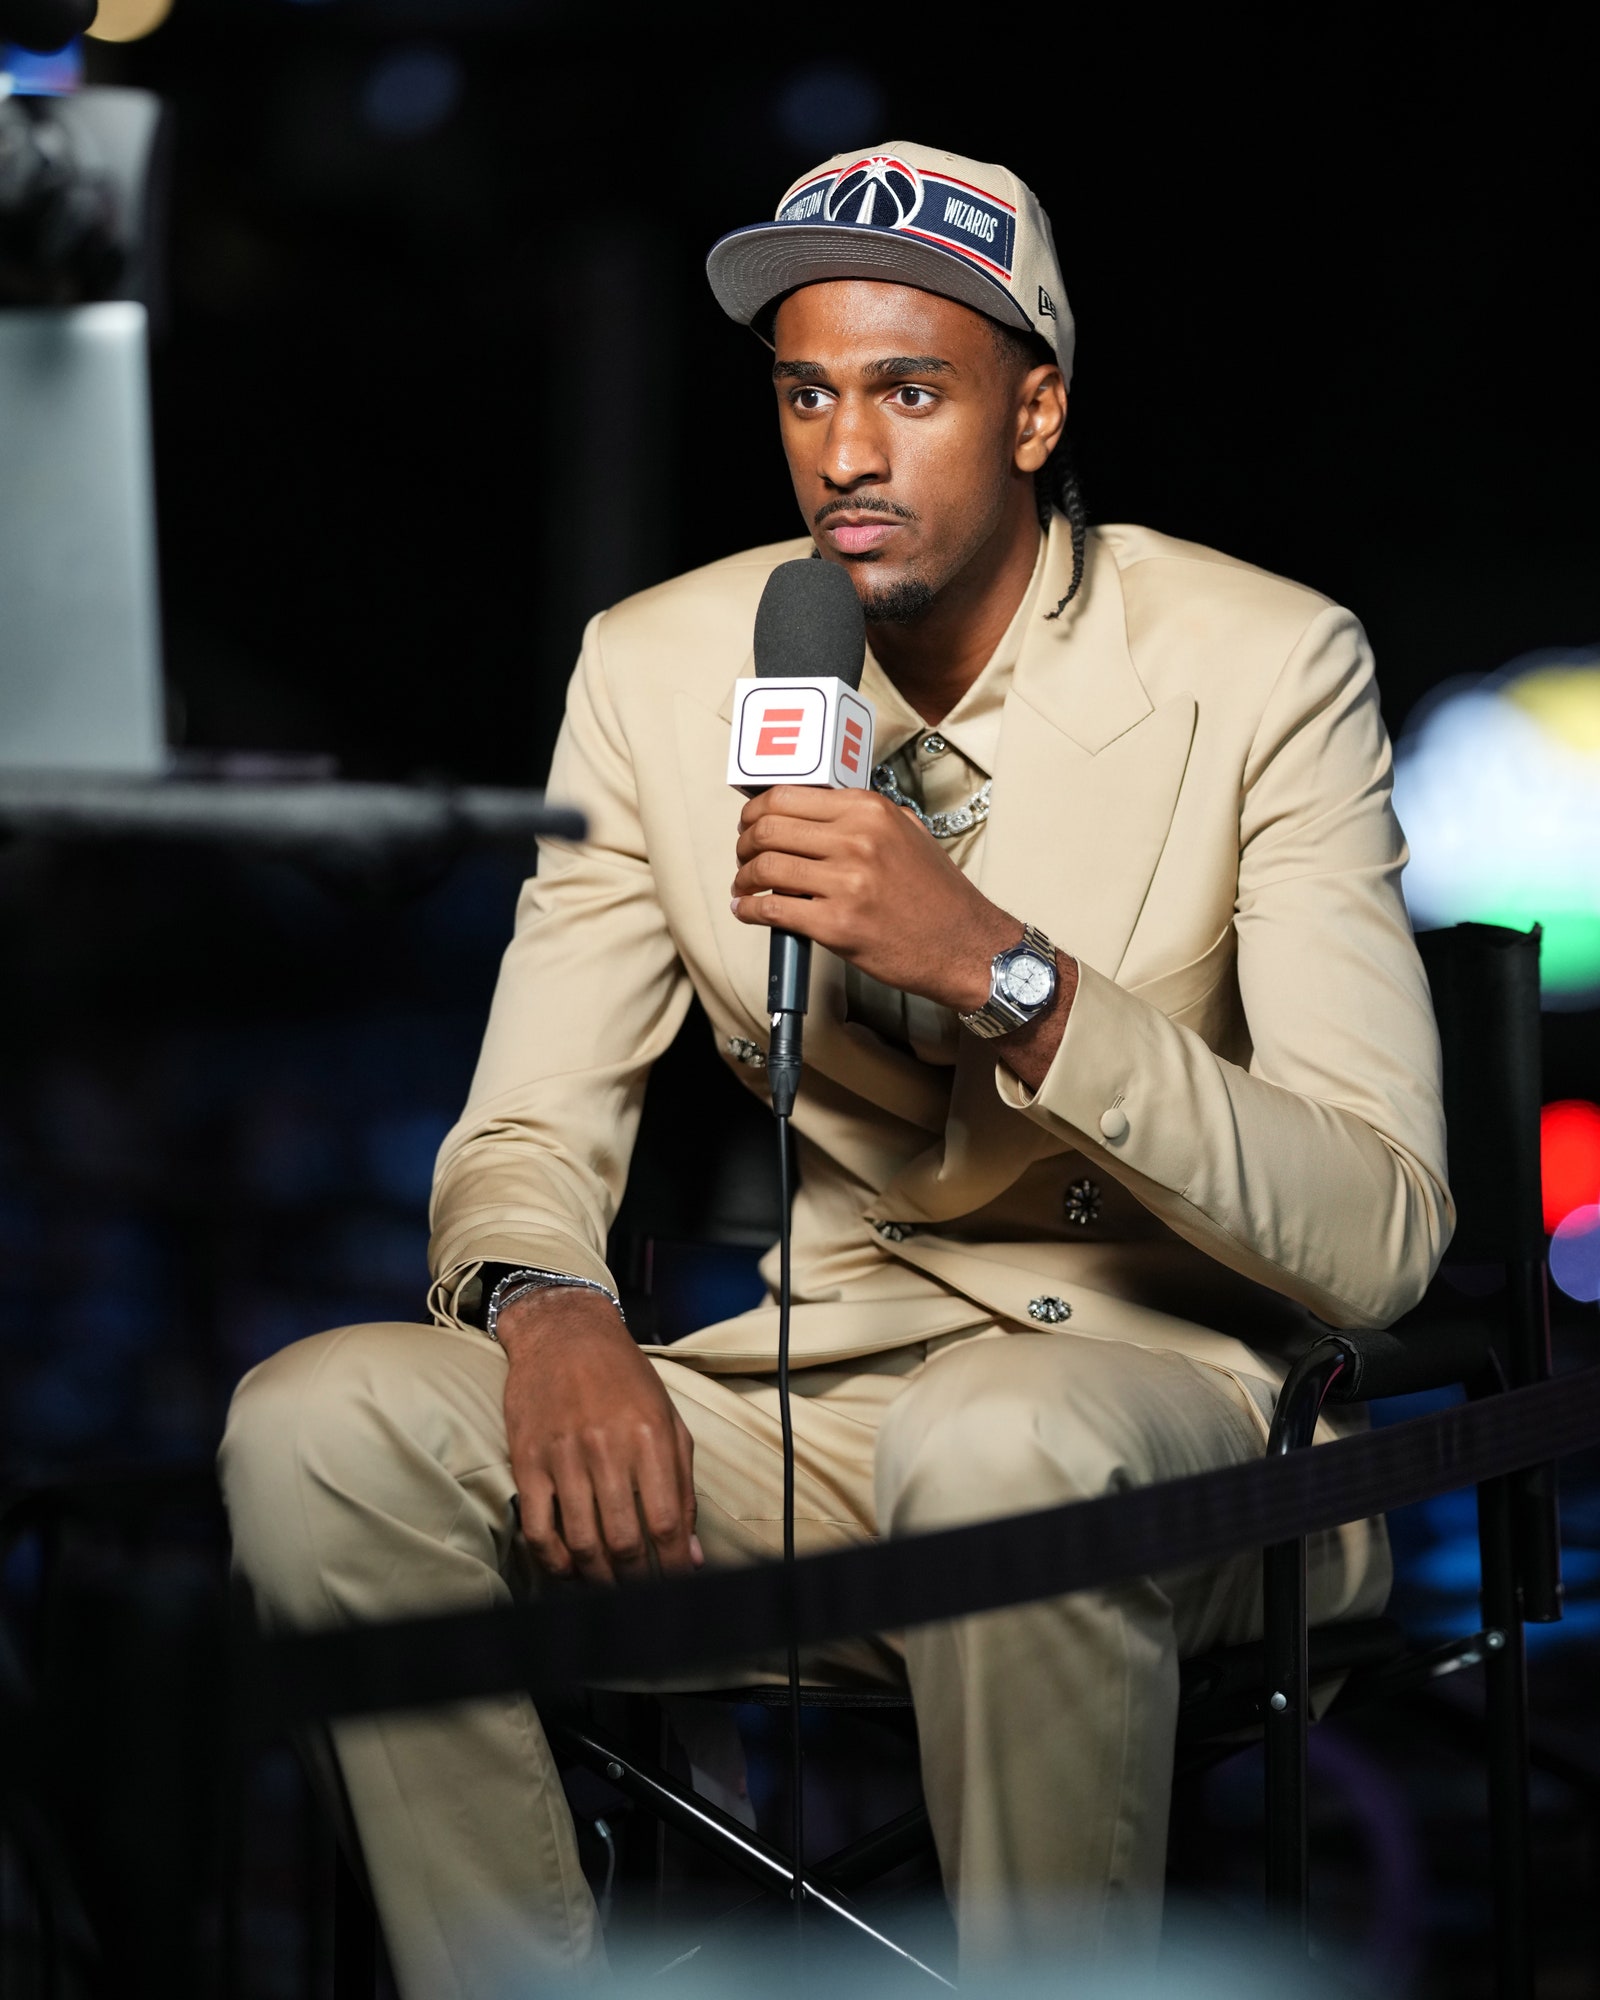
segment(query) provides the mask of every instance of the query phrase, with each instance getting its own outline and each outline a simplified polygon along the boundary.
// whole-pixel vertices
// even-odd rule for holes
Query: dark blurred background
[[[610,10],[558,0],[180,0],[144,40],[89,47],[89,80],[146,86],[175,108],[166,316],[155,360],[156,455],[172,736],[189,748],[327,753],[347,775],[541,783],[584,620],[624,594],[739,547],[796,533],[759,345],[715,308],[701,266],[719,232],[770,213],[791,178],[833,150],[902,136],[1013,165],[1049,207],[1080,335],[1071,422],[1092,519],[1141,521],[1304,580],[1355,608],[1373,635],[1392,729],[1442,680],[1600,639],[1592,307],[1592,75],[1579,18],[1427,7],[1154,15],[1118,10]],[[464,1094],[521,870],[485,855],[405,894],[345,896],[276,864],[181,850],[13,847],[0,853],[0,1451],[10,1472],[209,1452],[237,1375],[288,1340],[345,1320],[420,1313],[431,1158]],[[699,1034],[662,1068],[622,1235],[760,1237],[771,1209],[761,1132]],[[1375,1962],[1382,1990],[1472,1991],[1484,1913],[1472,1867],[1450,1848]],[[1422,1624],[1470,1623],[1469,1518],[1443,1504],[1398,1528],[1416,1559],[1409,1603]],[[1535,1662],[1555,1706],[1593,1664],[1600,1507],[1580,1473],[1569,1515],[1576,1613]],[[1600,1097],[1594,1009],[1549,1016],[1549,1096]],[[1443,1781],[1405,1808],[1414,1872],[1435,1828],[1466,1811]],[[1590,1359],[1594,1306],[1558,1300],[1567,1353]],[[1567,1817],[1552,1870],[1564,1882],[1595,1835]],[[673,1107],[694,1087],[717,1091],[723,1119],[680,1125]],[[1570,1963],[1592,1967],[1590,1920],[1573,1892]]]

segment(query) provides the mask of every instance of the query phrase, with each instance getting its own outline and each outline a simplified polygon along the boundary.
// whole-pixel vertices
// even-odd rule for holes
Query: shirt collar
[[[1037,597],[1049,538],[1041,534],[1032,576],[1013,617],[979,675],[937,727],[938,734],[984,777],[992,775],[997,759],[1002,715],[1029,617]],[[932,729],[900,692],[868,649],[860,690],[873,704],[875,714],[874,761],[880,763],[895,755],[910,739]]]

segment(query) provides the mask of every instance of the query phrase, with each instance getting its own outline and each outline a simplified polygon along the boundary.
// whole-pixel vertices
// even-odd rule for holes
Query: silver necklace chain
[[[989,817],[993,779],[987,779],[975,794],[965,804],[947,811],[930,813],[900,788],[888,763],[875,766],[872,773],[872,787],[896,805],[909,809],[936,839],[949,840],[982,824]]]

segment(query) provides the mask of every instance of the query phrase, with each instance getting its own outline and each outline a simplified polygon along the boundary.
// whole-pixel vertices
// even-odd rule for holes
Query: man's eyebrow
[[[902,356],[887,357],[868,364],[864,372],[870,375],[885,378],[896,378],[920,375],[936,375],[957,372],[953,363],[935,356]]]
[[[954,363],[938,357],[901,355],[885,357],[865,364],[863,371],[868,376],[883,379],[897,379],[926,375],[939,375],[957,372]],[[828,370],[816,362],[779,360],[774,363],[772,372],[774,379],[821,381],[826,379]]]

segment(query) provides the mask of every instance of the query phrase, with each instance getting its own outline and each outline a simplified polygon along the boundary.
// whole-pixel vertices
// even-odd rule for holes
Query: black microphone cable
[[[788,1618],[787,1663],[791,1808],[792,1899],[797,1953],[801,1944],[804,1904],[804,1824],[802,1719],[795,1583],[795,1458],[790,1389],[790,1341],[792,1306],[791,1248],[793,1181],[791,1118],[801,1077],[803,1026],[808,1003],[812,941],[775,928],[769,942],[768,1014],[770,1025],[767,1077],[778,1139],[780,1195],[778,1385],[782,1456],[783,1571]],[[860,688],[866,645],[864,616],[852,581],[840,567],[805,558],[779,565],[767,579],[756,613],[752,652],[759,680],[841,680],[852,690]]]
[[[792,1301],[792,1226],[793,1168],[791,1118],[800,1078],[803,1023],[809,991],[811,942],[789,932],[773,931],[771,942],[768,1000],[770,1024],[768,1079],[778,1141],[779,1203],[780,1212],[779,1267],[778,1389],[782,1456],[782,1551],[788,1619],[787,1668],[789,1700],[789,1768],[791,1799],[792,1898],[797,1939],[803,1922],[804,1801],[799,1658],[794,1590],[796,1476],[790,1388],[790,1344]]]
[[[791,1252],[792,1144],[789,1112],[776,1111],[780,1208],[779,1271],[778,1388],[782,1452],[782,1527],[787,1619],[787,1662],[791,1807],[792,1902],[797,1945],[803,1925],[804,1810],[801,1694],[794,1580],[795,1546],[795,1457],[790,1394],[790,1333],[792,1302]]]

